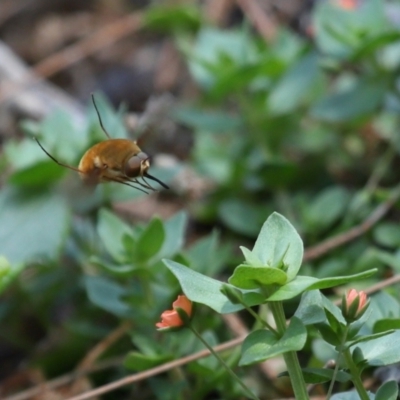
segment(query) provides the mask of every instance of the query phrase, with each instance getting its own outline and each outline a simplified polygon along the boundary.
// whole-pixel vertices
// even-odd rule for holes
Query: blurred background
[[[264,221],[274,210],[283,214],[297,228],[307,248],[302,273],[322,277],[354,273],[377,267],[380,272],[369,282],[360,282],[360,289],[394,276],[400,269],[399,185],[400,117],[400,6],[397,1],[367,0],[203,0],[159,1],[133,0],[0,0],[0,397],[6,399],[65,399],[138,371],[142,371],[201,349],[188,332],[165,335],[156,332],[153,326],[181,289],[162,262],[162,258],[174,259],[202,273],[225,280],[242,260],[239,245],[251,248]],[[106,140],[90,97],[93,92],[105,127],[113,138],[131,138],[152,158],[150,173],[168,184],[171,188],[147,194],[115,183],[86,187],[76,173],[61,167],[48,158],[32,138],[38,136],[44,148],[59,161],[76,167],[85,151],[99,141]],[[216,362],[208,358],[98,397],[104,399],[241,399],[241,390],[224,373],[215,374]],[[274,378],[284,368],[279,362],[237,371],[262,399],[288,398],[291,394],[284,379]],[[211,345],[229,340],[252,328],[245,316],[222,318],[199,306],[196,319]],[[329,349],[319,348],[317,340],[309,343],[302,356],[304,365],[323,365],[332,354]],[[375,300],[385,305],[390,298],[400,319],[399,296],[394,288]],[[240,352],[236,348],[225,355],[227,362],[235,366]],[[297,300],[286,304],[288,318],[296,310]],[[62,375],[63,385],[43,385]]]

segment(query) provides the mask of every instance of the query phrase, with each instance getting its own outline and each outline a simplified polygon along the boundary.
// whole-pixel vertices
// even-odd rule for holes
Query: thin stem
[[[291,381],[294,393],[296,400],[309,400],[309,397],[304,379],[300,365],[296,352],[292,351],[283,354],[285,362]],[[282,302],[270,302],[269,305],[275,320],[280,337],[282,337],[286,330],[286,320],[283,308]]]
[[[246,310],[254,317],[256,321],[260,322],[261,324],[272,332],[275,333],[277,333],[275,329],[270,325],[269,325],[267,321],[266,321],[262,318],[251,308],[244,303],[242,303]]]
[[[190,323],[189,324],[188,326],[198,339],[204,344],[214,357],[218,359],[220,363],[224,366],[227,371],[241,386],[248,394],[251,399],[256,400],[260,400],[242,381],[225,362],[204,339]]]
[[[340,358],[342,354],[342,350],[347,339],[349,329],[349,325],[347,325],[344,331],[343,336],[341,342],[341,346],[338,348],[340,349],[338,353],[335,367],[328,391],[327,396],[327,400],[329,400],[332,394],[333,388],[336,378],[339,369],[340,359]]]
[[[343,353],[344,356],[351,375],[352,375],[352,380],[355,387],[361,399],[362,400],[368,400],[370,399],[367,392],[364,387],[363,384],[362,380],[361,380],[359,371],[352,358],[350,350],[347,348]]]

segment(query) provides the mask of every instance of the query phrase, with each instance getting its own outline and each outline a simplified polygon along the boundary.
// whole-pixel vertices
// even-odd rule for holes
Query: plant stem
[[[247,393],[251,399],[256,400],[260,400],[242,381],[225,362],[204,339],[190,323],[188,326],[195,335],[207,348],[216,359],[224,366],[227,371],[241,386]]]
[[[342,356],[342,350],[347,339],[349,329],[349,325],[347,325],[343,333],[343,334],[337,357],[336,363],[332,378],[327,394],[327,400],[329,400],[332,394],[333,388],[336,378],[339,369],[341,354]]]
[[[249,307],[244,303],[242,303],[247,311],[254,317],[256,321],[260,322],[264,327],[268,328],[271,332],[276,333],[276,331],[273,327],[269,325],[267,321],[266,321],[257,314],[254,310]]]
[[[367,392],[364,387],[362,381],[360,377],[360,373],[352,358],[350,350],[347,348],[343,353],[344,356],[351,375],[352,375],[352,380],[355,387],[361,399],[362,400],[368,400],[370,399]]]
[[[309,395],[308,395],[304,379],[298,359],[296,351],[291,351],[283,354],[285,362],[291,381],[294,393],[296,400],[309,400]],[[282,302],[279,301],[275,302],[268,302],[276,323],[279,336],[282,337],[286,330],[286,319],[284,313]]]

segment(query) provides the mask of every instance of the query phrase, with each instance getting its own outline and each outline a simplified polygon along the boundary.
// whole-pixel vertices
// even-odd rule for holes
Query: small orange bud
[[[368,302],[366,293],[363,291],[358,292],[354,288],[348,291],[347,295],[343,296],[342,301],[342,311],[345,318],[349,322],[359,319],[363,315],[369,304]]]
[[[177,300],[172,303],[173,310],[169,310],[165,311],[161,314],[161,322],[156,323],[156,327],[159,329],[175,328],[183,326],[185,323],[181,316],[181,313],[184,312],[189,319],[192,313],[192,302],[184,295],[179,295]]]
[[[358,0],[338,0],[337,3],[339,6],[341,8],[345,10],[353,10],[357,8],[358,6]]]

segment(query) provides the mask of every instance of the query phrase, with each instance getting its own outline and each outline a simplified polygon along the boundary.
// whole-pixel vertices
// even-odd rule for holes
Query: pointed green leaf
[[[350,120],[372,112],[380,105],[384,98],[389,84],[384,79],[379,80],[375,79],[361,79],[355,82],[352,87],[328,95],[315,104],[311,111],[311,115],[315,118],[331,122],[338,122]]]
[[[239,365],[247,365],[263,361],[290,351],[298,351],[302,349],[306,342],[307,336],[307,331],[301,321],[293,316],[287,329],[281,339],[278,339],[272,332],[265,330],[257,330],[248,335],[243,343],[242,350],[242,356]]]
[[[115,275],[115,276],[122,277],[132,276],[133,272],[137,270],[138,269],[137,265],[133,264],[116,264],[108,262],[106,259],[94,256],[93,256],[91,257],[90,258],[90,262],[95,265],[99,266],[99,267],[104,269],[108,272]]]
[[[103,244],[110,255],[116,260],[120,262],[126,261],[126,251],[123,240],[124,236],[132,236],[132,229],[113,213],[106,209],[100,209],[98,216],[97,230]]]
[[[254,253],[245,247],[244,246],[240,246],[240,248],[243,254],[245,259],[248,264],[254,267],[261,267],[262,265],[261,261],[256,257]]]
[[[273,114],[277,115],[291,112],[301,104],[310,94],[310,86],[317,81],[320,76],[320,69],[318,63],[318,57],[316,53],[312,52],[307,52],[306,55],[299,59],[285,74],[272,89],[268,101],[269,111]]]
[[[112,281],[103,277],[95,276],[85,276],[84,281],[88,296],[91,302],[97,306],[111,313],[121,317],[128,317],[132,312],[129,306],[120,299],[127,294],[126,290],[115,282]]]
[[[391,331],[387,331],[373,334],[367,335],[363,335],[356,339],[351,341],[348,345],[348,347],[354,346],[354,345],[359,343],[368,341],[376,339],[390,334],[396,331],[392,330],[389,330]]]
[[[318,290],[314,290],[303,293],[300,303],[294,315],[302,321],[304,325],[310,325],[326,321],[326,315],[323,308],[322,303],[322,295]]]
[[[303,254],[303,243],[297,232],[287,219],[277,213],[273,213],[267,220],[262,227],[252,251],[256,257],[264,265],[272,267],[278,266],[283,261],[288,277],[288,281],[294,279],[301,265]]]
[[[176,254],[182,248],[184,241],[184,237],[187,221],[188,216],[186,212],[178,212],[170,218],[164,222],[165,238],[160,251],[157,257],[170,257]]]
[[[286,282],[287,276],[285,272],[279,269],[270,267],[256,267],[249,265],[242,264],[237,267],[234,271],[233,275],[229,279],[229,283],[237,287],[244,289],[254,289],[259,288],[262,286],[273,285],[277,284],[282,285]]]
[[[240,304],[233,304],[226,296],[221,293],[221,289],[224,283],[206,276],[194,271],[187,267],[171,260],[164,259],[163,262],[177,278],[185,294],[191,301],[200,303],[206,305],[220,313],[231,313],[245,308]],[[264,298],[261,294],[253,291],[242,291],[244,300],[249,306],[263,303]]]
[[[384,332],[389,330],[396,329],[400,329],[400,319],[398,318],[386,318],[388,319],[383,319],[376,322],[373,327],[373,332],[376,333]]]
[[[377,269],[372,269],[364,272],[348,276],[334,277],[319,279],[307,276],[298,276],[293,280],[281,287],[272,295],[266,300],[270,301],[277,301],[290,299],[298,295],[307,290],[322,289],[338,286],[354,281],[358,281],[369,277],[376,273]]]
[[[158,218],[154,218],[147,226],[138,239],[136,245],[136,250],[135,252],[138,260],[143,261],[147,260],[156,254],[161,248],[163,244],[165,236],[165,233],[162,221]]]

